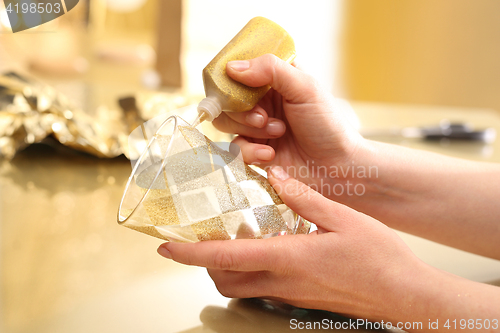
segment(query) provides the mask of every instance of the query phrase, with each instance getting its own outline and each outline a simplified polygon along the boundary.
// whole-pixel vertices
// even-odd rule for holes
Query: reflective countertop
[[[327,319],[336,322],[346,320],[331,313],[298,309],[275,303],[268,303],[257,300],[230,300],[220,295],[206,272],[203,268],[185,266],[162,258],[155,251],[162,241],[119,226],[116,222],[117,208],[131,169],[129,161],[123,157],[105,160],[74,152],[57,145],[35,145],[21,152],[11,161],[0,161],[0,272],[1,276],[0,311],[0,331],[9,333],[58,332],[278,332],[290,331],[290,320],[306,321]],[[367,103],[351,103],[364,128],[381,128],[435,124],[442,119],[466,121],[477,127],[496,127],[500,132],[500,114],[487,110],[481,110]],[[500,262],[469,254],[408,235],[399,233],[415,253],[425,261],[437,267],[473,280],[484,282],[500,281]],[[380,140],[469,159],[500,162],[500,141],[490,145],[467,142],[427,142],[419,140],[385,137]]]

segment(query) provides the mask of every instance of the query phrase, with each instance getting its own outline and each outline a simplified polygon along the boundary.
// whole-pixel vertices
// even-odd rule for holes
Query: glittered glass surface
[[[138,187],[144,196],[140,204],[125,223],[133,229],[153,236],[172,241],[184,241],[221,240],[240,238],[265,238],[271,236],[296,233],[298,227],[305,234],[308,230],[302,220],[284,204],[267,180],[232,154],[216,145],[201,133],[178,118],[178,124],[173,135],[156,135],[154,145],[150,145],[150,154],[155,156],[144,157],[139,168],[140,172],[136,177],[134,185]],[[188,147],[188,149],[178,149],[174,147]]]

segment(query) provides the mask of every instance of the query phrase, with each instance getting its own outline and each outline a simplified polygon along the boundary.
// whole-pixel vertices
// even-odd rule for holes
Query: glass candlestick
[[[118,214],[118,223],[130,228],[168,241],[191,242],[206,240],[227,240],[239,238],[265,238],[274,236],[309,232],[310,224],[285,205],[266,178],[244,163],[238,146],[234,144],[226,144],[227,151],[210,140],[184,120],[177,116],[170,116],[159,128],[134,166],[121,201]]]

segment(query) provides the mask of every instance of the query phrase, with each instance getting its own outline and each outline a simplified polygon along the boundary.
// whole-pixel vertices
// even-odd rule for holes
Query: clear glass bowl
[[[146,147],[140,157],[133,165],[133,170],[125,189],[118,212],[118,223],[130,228],[168,241],[193,242],[204,240],[226,240],[240,238],[265,238],[280,235],[309,232],[310,224],[295,213],[284,204],[265,177],[261,175],[244,163],[238,146],[225,143],[227,150],[211,141],[179,116],[171,116],[162,123],[152,138],[147,141],[147,129],[141,126],[132,133],[129,140],[137,142],[141,140]]]

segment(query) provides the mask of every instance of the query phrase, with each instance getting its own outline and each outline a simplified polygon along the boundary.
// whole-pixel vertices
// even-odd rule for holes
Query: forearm
[[[500,332],[500,288],[467,280],[428,266],[425,271],[413,276],[401,295],[394,294],[395,298],[393,302],[397,303],[399,297],[401,306],[396,309],[393,314],[386,316],[386,320],[393,322],[412,323],[413,327],[407,331],[423,331],[450,332],[460,331],[479,332]],[[418,327],[419,323],[423,324]]]
[[[500,242],[500,205],[497,200],[500,196],[500,165],[468,161],[392,145],[368,141],[355,157],[354,165],[363,165],[365,169],[372,168],[372,173],[350,180],[363,184],[364,195],[341,196],[340,201],[381,221],[393,228],[478,254],[500,259],[500,247],[493,245]]]

